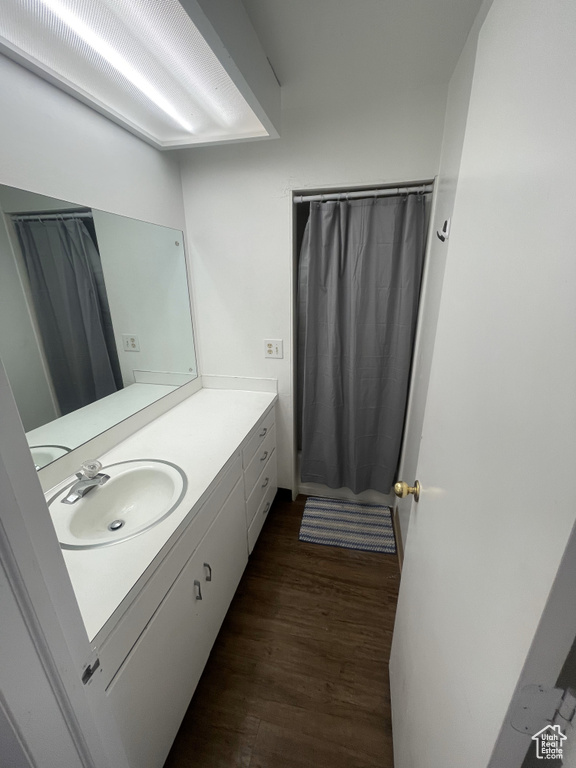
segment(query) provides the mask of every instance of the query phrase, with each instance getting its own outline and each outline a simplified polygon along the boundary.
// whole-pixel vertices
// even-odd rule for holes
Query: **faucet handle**
[[[89,479],[93,479],[99,473],[102,468],[101,462],[94,460],[90,460],[81,464],[81,470],[85,477]]]

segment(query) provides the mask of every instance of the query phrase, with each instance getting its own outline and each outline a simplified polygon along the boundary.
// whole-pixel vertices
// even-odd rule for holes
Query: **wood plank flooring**
[[[388,663],[399,580],[397,556],[354,551],[299,542],[298,535],[305,499],[302,495],[294,502],[276,499],[215,644],[205,670],[164,768],[393,768],[389,694]]]

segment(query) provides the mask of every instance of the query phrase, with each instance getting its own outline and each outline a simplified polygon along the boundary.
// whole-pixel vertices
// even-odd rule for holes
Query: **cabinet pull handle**
[[[194,580],[195,595],[195,599],[197,600],[201,600],[203,599],[201,589],[201,585],[199,580]]]
[[[206,579],[207,583],[212,581],[212,569],[209,563],[204,563],[204,569],[205,567],[208,571],[208,575],[207,573]]]
[[[264,437],[267,433],[268,429],[266,427],[262,429],[264,430],[259,434],[259,437]]]
[[[271,502],[268,502],[266,505],[266,506],[263,511],[263,513],[265,516],[268,512],[271,506]]]
[[[268,455],[268,451],[265,451],[263,455],[260,460],[261,462],[266,460],[266,459]]]
[[[269,484],[269,477],[267,477],[261,487],[264,488]]]

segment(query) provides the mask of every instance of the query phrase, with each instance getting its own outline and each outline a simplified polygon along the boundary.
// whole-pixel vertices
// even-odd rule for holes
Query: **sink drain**
[[[116,531],[123,527],[125,525],[125,521],[121,520],[115,520],[108,525],[108,530],[112,531]]]

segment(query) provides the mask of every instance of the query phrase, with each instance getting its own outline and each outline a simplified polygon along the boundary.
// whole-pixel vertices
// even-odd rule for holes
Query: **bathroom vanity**
[[[274,393],[202,389],[98,459],[105,467],[138,459],[174,463],[188,479],[180,503],[170,515],[138,535],[110,545],[62,550],[94,653],[83,673],[88,686],[97,674],[105,684],[107,698],[132,768],[161,768],[180,725],[277,490]],[[51,499],[64,483],[46,495]],[[60,511],[51,507],[52,516]]]

